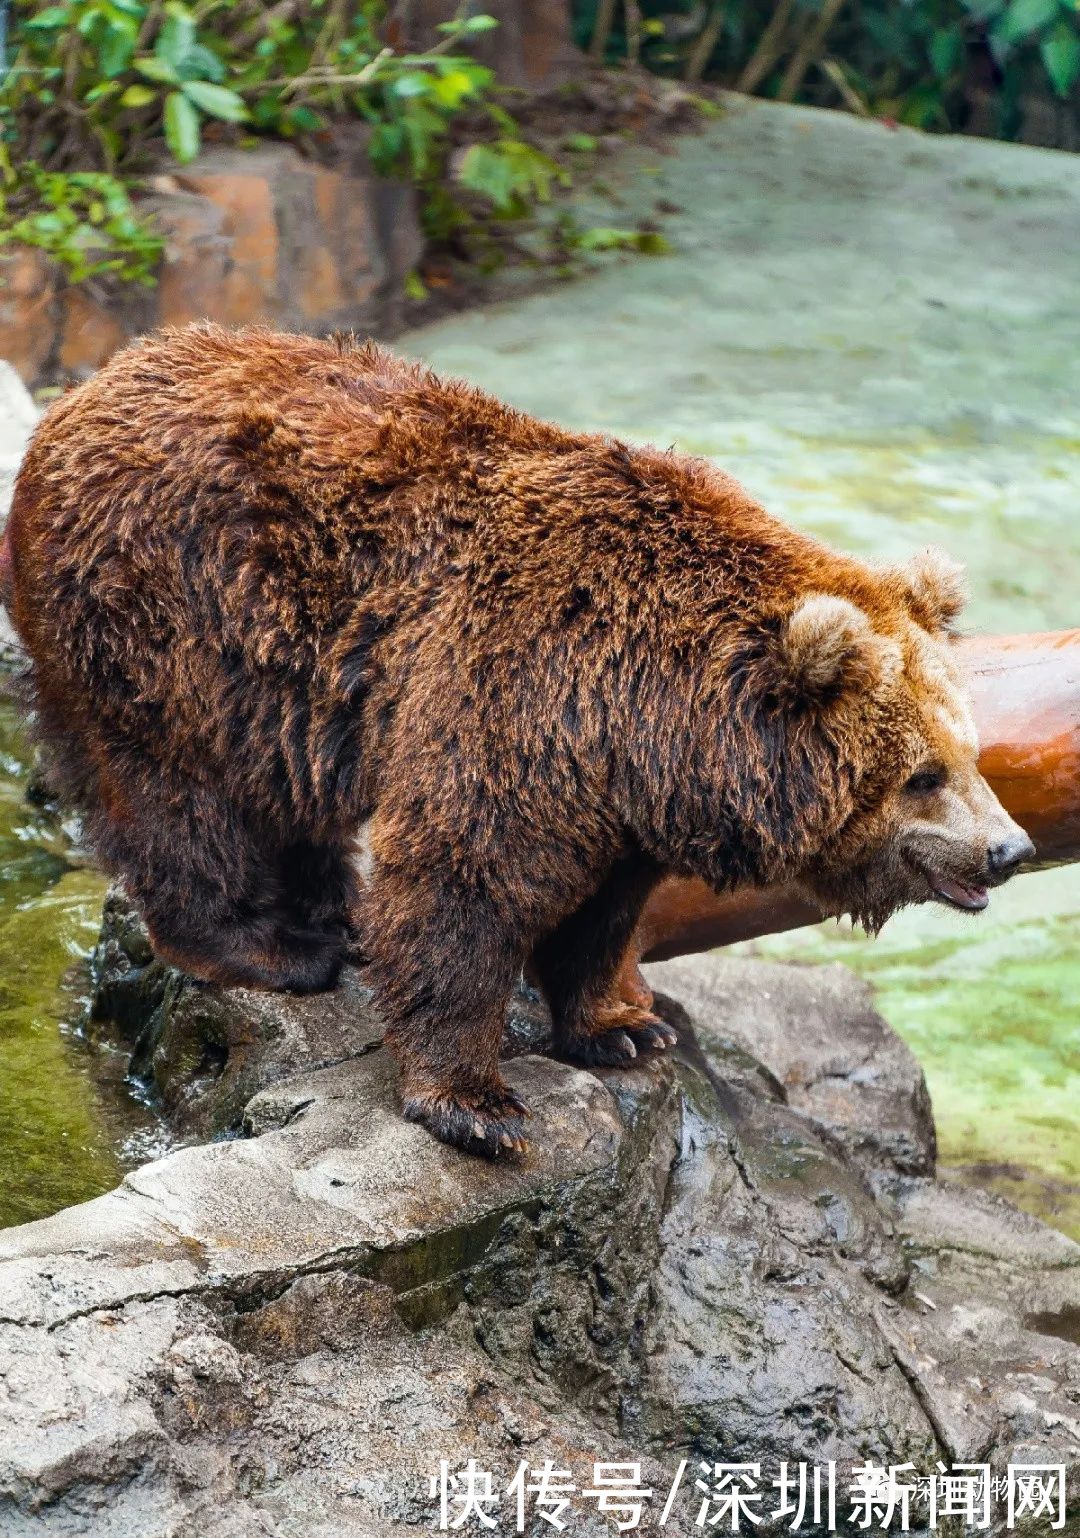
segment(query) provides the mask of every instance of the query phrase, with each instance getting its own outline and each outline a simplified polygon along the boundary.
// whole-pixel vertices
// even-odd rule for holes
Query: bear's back
[[[380,350],[257,331],[236,333],[203,324],[157,335],[118,354],[98,375],[57,402],[39,424],[20,474],[10,530],[12,613],[31,650],[78,634],[73,663],[89,648],[127,672],[135,657],[183,645],[194,635],[244,649],[256,645],[263,660],[289,649],[293,665],[335,625],[343,607],[384,580],[399,586],[438,556],[445,539],[446,507],[453,502],[459,526],[471,518],[467,496],[455,495],[455,476],[468,478],[477,441],[505,431],[516,415],[466,387],[450,386]]]

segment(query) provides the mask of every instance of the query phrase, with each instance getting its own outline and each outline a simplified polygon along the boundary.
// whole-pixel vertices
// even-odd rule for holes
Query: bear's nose
[[[989,847],[988,861],[991,874],[1000,879],[1004,879],[1012,875],[1021,863],[1031,858],[1035,852],[1032,842],[1026,835],[1020,833]]]

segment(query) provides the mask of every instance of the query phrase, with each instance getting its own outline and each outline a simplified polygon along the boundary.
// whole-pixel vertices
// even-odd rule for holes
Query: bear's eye
[[[942,788],[945,783],[946,777],[945,770],[938,768],[921,770],[912,775],[906,783],[904,788],[906,792],[915,795],[925,795],[930,794]]]

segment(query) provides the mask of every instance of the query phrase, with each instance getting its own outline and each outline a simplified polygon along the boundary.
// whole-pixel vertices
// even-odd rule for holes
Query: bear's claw
[[[402,1106],[406,1119],[421,1123],[442,1142],[488,1158],[519,1159],[528,1150],[522,1121],[532,1114],[525,1102],[510,1090],[493,1091],[479,1098],[457,1097],[449,1093],[406,1096]]]
[[[617,1014],[619,1024],[614,1023],[616,1016],[613,1010],[611,1028],[590,1033],[578,1032],[565,1036],[560,1042],[560,1054],[588,1066],[628,1066],[640,1056],[652,1052],[662,1052],[677,1044],[678,1038],[674,1030],[656,1015],[625,1005]]]

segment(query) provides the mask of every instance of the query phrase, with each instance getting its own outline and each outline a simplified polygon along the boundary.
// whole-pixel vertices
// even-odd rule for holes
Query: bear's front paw
[[[627,1066],[644,1054],[666,1050],[677,1044],[677,1035],[669,1025],[651,1012],[628,1004],[605,1005],[579,1028],[561,1030],[556,1037],[556,1049],[559,1054],[589,1066]]]
[[[469,1152],[491,1158],[521,1158],[528,1146],[524,1135],[523,1120],[532,1115],[526,1103],[504,1085],[476,1094],[428,1091],[403,1094],[403,1112],[406,1119],[424,1124],[439,1140]]]

